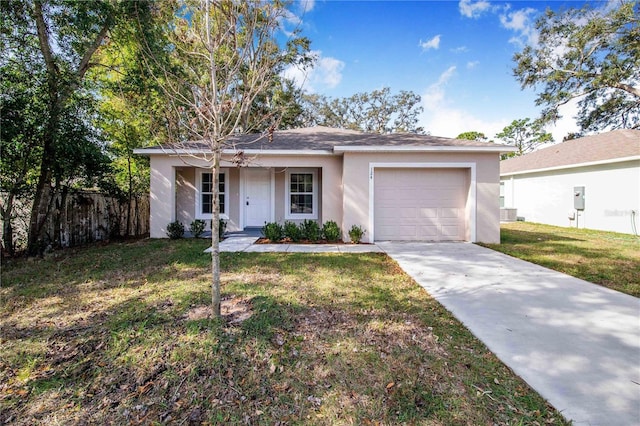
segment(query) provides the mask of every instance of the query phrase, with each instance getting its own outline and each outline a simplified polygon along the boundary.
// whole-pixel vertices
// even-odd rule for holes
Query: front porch
[[[306,219],[317,221],[321,226],[324,221],[333,220],[342,228],[342,174],[340,158],[333,156],[318,158],[294,156],[286,159],[269,157],[256,159],[250,167],[237,167],[223,160],[218,176],[220,215],[227,225],[227,232],[241,232],[247,229],[261,229],[265,223],[290,221],[298,223]],[[179,157],[151,158],[154,162],[151,179],[152,195],[151,235],[154,239],[166,237],[166,225],[178,219],[187,229],[195,219],[203,219],[209,232],[213,213],[213,177],[211,169],[204,163],[201,167],[186,165]]]

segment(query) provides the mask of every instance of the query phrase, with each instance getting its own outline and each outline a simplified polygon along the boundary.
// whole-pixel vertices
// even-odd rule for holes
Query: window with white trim
[[[505,182],[500,182],[500,193],[499,197],[500,203],[500,207],[503,208],[505,207]]]
[[[317,219],[318,215],[317,208],[317,171],[306,169],[288,169],[286,176],[286,206],[285,215],[287,219]]]
[[[196,178],[196,219],[211,219],[213,216],[214,203],[213,192],[213,174],[210,170],[199,169]],[[229,202],[228,191],[228,175],[227,170],[221,169],[218,175],[218,196],[220,208],[220,214],[222,218],[228,219],[228,206]]]

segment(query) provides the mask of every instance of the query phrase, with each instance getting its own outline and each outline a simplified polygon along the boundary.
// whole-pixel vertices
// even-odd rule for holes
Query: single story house
[[[501,201],[504,207],[517,209],[517,216],[529,221],[560,226],[567,226],[627,233],[638,233],[640,224],[640,130],[627,129],[614,131],[567,141],[517,157],[502,161],[500,165]]]
[[[514,148],[498,144],[413,134],[370,134],[341,129],[314,127],[274,132],[271,142],[266,137],[256,141],[255,135],[237,135],[228,140],[230,148],[224,150],[219,175],[219,197],[222,217],[227,221],[227,231],[235,231],[250,227],[261,227],[267,222],[315,220],[321,224],[332,219],[341,227],[344,240],[348,240],[348,230],[355,224],[365,229],[364,242],[391,240],[462,241],[495,243],[500,241],[499,220],[499,157],[501,152],[511,152]],[[139,149],[134,152],[149,156],[151,169],[150,194],[150,233],[153,238],[166,238],[166,227],[171,221],[179,220],[187,226],[195,219],[212,219],[212,165],[190,155],[204,152],[203,145],[195,142],[178,150],[162,146]],[[239,168],[233,158],[241,150],[249,163]]]

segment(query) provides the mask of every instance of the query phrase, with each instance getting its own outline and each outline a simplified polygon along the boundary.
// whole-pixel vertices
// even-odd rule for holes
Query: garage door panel
[[[469,183],[467,170],[463,169],[377,169],[375,173],[374,188],[374,231],[376,240],[464,240],[466,235],[466,203]]]
[[[382,208],[378,210],[378,214],[381,219],[390,219],[397,218],[397,210],[396,208],[386,207],[387,208]]]
[[[460,233],[461,231],[460,227],[456,225],[452,226],[446,226],[446,225],[441,227],[441,233],[443,237],[448,238],[455,239],[459,238]]]
[[[450,208],[444,207],[446,208],[441,208],[439,212],[439,217],[442,218],[460,218],[461,213],[461,209],[457,208]]]
[[[438,226],[434,225],[430,226],[426,226],[424,225],[419,227],[419,234],[423,236],[425,240],[438,240],[439,238],[439,231]]]
[[[402,207],[400,208],[394,208],[395,217],[393,219],[413,218],[417,218],[417,213],[415,208],[407,207]]]
[[[426,207],[422,207],[418,209],[418,217],[421,218],[437,218],[438,216],[438,208],[436,207],[430,207],[432,208]]]
[[[409,240],[411,236],[416,234],[416,225],[401,225],[399,226],[382,226],[378,232],[379,232],[388,239],[394,237],[392,238],[398,237],[398,239]]]

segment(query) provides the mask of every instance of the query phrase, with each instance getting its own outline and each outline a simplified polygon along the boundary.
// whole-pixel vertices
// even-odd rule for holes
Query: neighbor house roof
[[[262,137],[256,134],[245,134],[232,136],[228,140],[229,149],[224,152],[230,152],[241,150],[250,153],[275,154],[300,153],[332,153],[382,151],[472,151],[509,152],[515,149],[511,146],[487,142],[472,141],[427,135],[407,133],[377,134],[318,126],[316,127],[276,131],[273,135],[271,142],[266,136]],[[139,149],[134,152],[141,154],[153,154],[186,151],[196,151],[203,152],[207,150],[207,145],[203,142],[194,141],[174,146],[161,146]]]
[[[500,162],[500,175],[506,175],[553,169],[558,169],[602,163],[606,163],[636,159],[640,159],[640,130],[624,129],[570,140],[517,157],[511,158]]]

